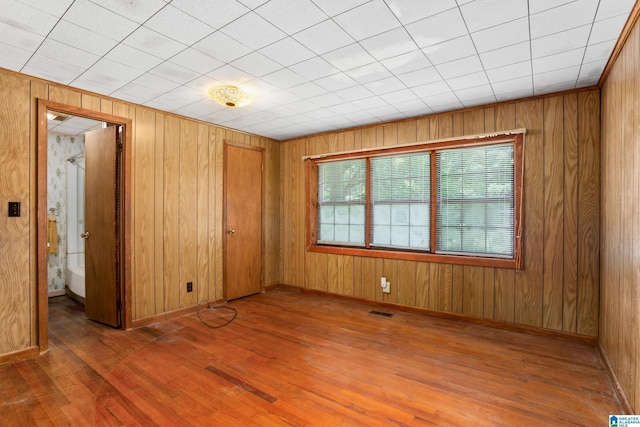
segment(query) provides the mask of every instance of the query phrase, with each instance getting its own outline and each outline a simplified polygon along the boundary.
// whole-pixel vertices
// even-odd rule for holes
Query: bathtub
[[[68,265],[66,269],[66,277],[67,293],[71,298],[80,302],[84,304],[85,292],[85,269],[83,265]]]

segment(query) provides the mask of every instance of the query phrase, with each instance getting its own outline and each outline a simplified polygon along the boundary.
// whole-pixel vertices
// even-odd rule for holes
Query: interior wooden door
[[[115,327],[120,327],[121,316],[119,312],[120,304],[120,292],[118,276],[118,243],[117,202],[118,198],[117,175],[118,150],[117,127],[112,126],[85,133],[85,234],[85,309],[85,313],[88,318]]]
[[[263,205],[263,150],[258,147],[248,146],[227,142],[225,146],[225,177],[224,181],[225,189],[225,236],[224,255],[225,299],[230,300],[261,292],[262,291],[263,249],[262,209]]]

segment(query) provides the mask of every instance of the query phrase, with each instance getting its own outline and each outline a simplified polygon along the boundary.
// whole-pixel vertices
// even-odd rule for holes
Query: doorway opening
[[[64,105],[39,99],[38,108],[38,199],[37,206],[38,238],[38,342],[40,353],[48,349],[48,297],[67,294],[77,301],[84,303],[86,317],[113,327],[127,329],[131,326],[130,291],[129,287],[130,269],[129,207],[130,201],[130,119]]]

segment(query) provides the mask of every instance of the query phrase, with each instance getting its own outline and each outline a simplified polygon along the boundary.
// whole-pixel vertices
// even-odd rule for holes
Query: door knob
[[[89,236],[89,232],[83,232],[85,233],[81,233],[80,237],[84,239],[87,239]]]
[[[229,230],[228,228],[228,232],[229,234],[233,234],[235,233],[235,229],[231,228]]]

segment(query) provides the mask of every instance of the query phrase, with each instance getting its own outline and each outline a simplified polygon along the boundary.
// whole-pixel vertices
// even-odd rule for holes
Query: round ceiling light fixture
[[[220,85],[216,86],[212,86],[209,90],[208,94],[210,98],[220,104],[231,108],[242,107],[247,105],[253,101],[253,96],[249,93],[235,86],[227,85]]]

